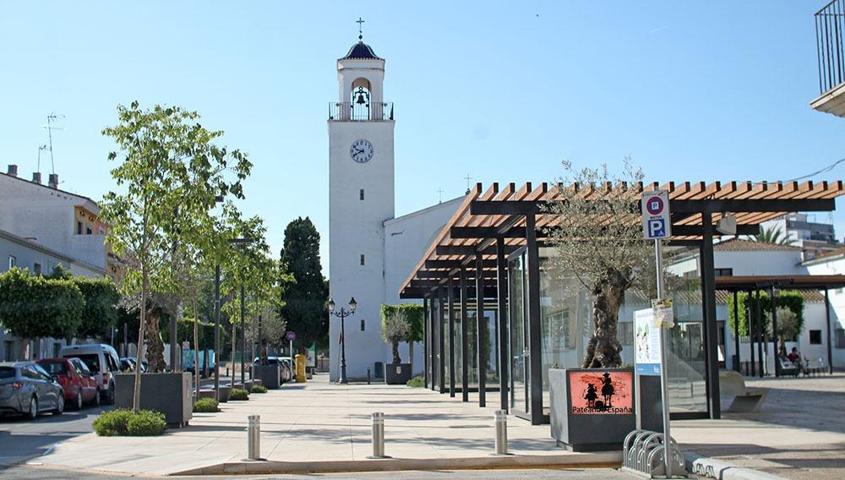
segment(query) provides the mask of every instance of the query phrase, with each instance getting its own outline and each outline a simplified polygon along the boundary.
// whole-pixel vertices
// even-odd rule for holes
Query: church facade
[[[438,231],[442,228],[457,208],[460,198],[395,218],[395,175],[394,136],[395,123],[393,105],[384,101],[385,62],[359,37],[359,41],[351,47],[346,56],[337,60],[338,100],[330,104],[328,124],[329,144],[329,271],[330,295],[339,309],[354,298],[358,304],[354,314],[346,318],[343,327],[338,317],[330,317],[330,379],[335,382],[340,376],[341,347],[344,343],[348,379],[353,380],[377,376],[377,363],[385,364],[391,362],[390,347],[381,338],[380,306],[385,303],[399,303],[399,288]],[[423,348],[414,348],[414,359],[408,359],[408,345],[401,345],[402,362],[412,360],[415,372],[422,372]]]

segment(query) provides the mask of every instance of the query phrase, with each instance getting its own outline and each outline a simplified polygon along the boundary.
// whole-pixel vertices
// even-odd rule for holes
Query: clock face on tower
[[[363,164],[369,161],[372,157],[374,153],[373,145],[367,139],[358,139],[351,144],[350,151],[350,155],[353,161]]]

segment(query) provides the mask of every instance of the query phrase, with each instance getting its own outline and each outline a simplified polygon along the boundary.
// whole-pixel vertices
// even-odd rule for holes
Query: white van
[[[66,358],[78,358],[84,362],[97,380],[98,390],[103,402],[110,404],[114,402],[115,388],[115,384],[114,375],[120,372],[120,363],[119,358],[115,349],[109,345],[103,344],[80,344],[76,345],[69,345],[62,348],[60,352],[60,356]]]

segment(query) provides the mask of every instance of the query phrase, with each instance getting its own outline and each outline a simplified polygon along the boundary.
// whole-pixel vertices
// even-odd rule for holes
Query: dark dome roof
[[[341,59],[381,59],[375,53],[372,48],[361,40],[352,46],[346,55]]]

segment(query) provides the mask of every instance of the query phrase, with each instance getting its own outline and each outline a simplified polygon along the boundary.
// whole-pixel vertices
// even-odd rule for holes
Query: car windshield
[[[85,363],[91,371],[96,372],[100,372],[100,368],[99,355],[97,354],[85,354],[81,355],[76,356]]]
[[[60,362],[50,362],[40,363],[41,367],[49,373],[49,374],[54,375],[63,374],[67,373],[66,365],[64,361]]]
[[[13,378],[15,377],[15,368],[13,367],[0,367],[0,379],[4,379]]]

